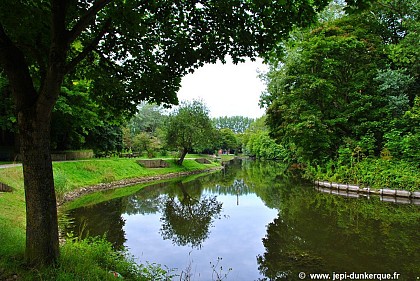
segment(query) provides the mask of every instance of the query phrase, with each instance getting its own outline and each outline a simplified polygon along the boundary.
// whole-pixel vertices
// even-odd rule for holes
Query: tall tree
[[[187,153],[191,152],[194,150],[201,151],[210,146],[213,138],[214,128],[209,117],[209,112],[207,107],[202,102],[195,100],[195,101],[183,103],[180,107],[173,112],[169,118],[166,127],[166,137],[167,145],[172,148],[179,149],[180,153],[180,157],[177,164],[181,165]]]
[[[220,148],[227,150],[228,153],[231,153],[231,149],[233,151],[237,151],[240,145],[238,139],[236,135],[231,129],[227,128],[223,128],[218,131],[220,138],[219,143],[220,141]]]
[[[132,117],[127,125],[132,135],[135,135],[141,132],[146,132],[152,135],[156,135],[157,128],[161,128],[165,120],[166,115],[163,114],[163,108],[155,104],[149,104],[145,103],[140,105],[136,114]]]
[[[293,153],[294,161],[323,161],[334,155],[347,138],[359,139],[369,133],[380,135],[380,128],[377,123],[384,115],[385,98],[375,94],[375,88],[372,82],[383,62],[382,58],[383,54],[381,49],[382,43],[380,36],[370,33],[368,23],[358,16],[353,16],[325,23],[314,29],[296,33],[296,37],[289,42],[286,55],[279,69],[274,69],[270,72],[269,95],[265,97],[268,104],[267,119],[272,136],[279,140],[282,145]]]
[[[412,151],[416,149],[417,130],[403,126],[404,122],[393,122],[393,118],[401,118],[414,102],[418,92],[419,79],[418,74],[418,36],[416,30],[419,22],[418,1],[398,0],[383,0],[375,2],[369,10],[361,15],[344,15],[340,18],[326,21],[310,29],[296,29],[286,45],[284,56],[273,58],[274,64],[269,74],[268,95],[263,95],[262,100],[268,104],[267,119],[271,133],[291,154],[293,161],[304,161],[323,162],[337,156],[340,151],[348,150],[366,155],[378,155],[384,146],[384,139],[388,138],[392,143],[392,147],[404,147],[403,143],[396,142],[398,138],[410,140],[407,150]],[[394,127],[392,134],[386,134]]]
[[[314,16],[316,7],[321,8],[326,5],[327,0],[273,1],[247,1],[243,0],[209,1],[72,0],[40,0],[28,1],[0,1],[0,65],[8,78],[16,106],[24,176],[27,209],[26,256],[29,263],[35,265],[52,263],[57,259],[59,252],[55,194],[50,153],[50,131],[51,113],[60,93],[64,77],[74,75],[93,81],[92,92],[97,101],[115,109],[134,109],[138,103],[145,100],[154,102],[177,103],[176,93],[183,75],[206,63],[213,63],[229,54],[235,63],[241,61],[243,57],[252,57],[269,49],[279,37],[286,36],[294,23],[301,25],[310,22]]]

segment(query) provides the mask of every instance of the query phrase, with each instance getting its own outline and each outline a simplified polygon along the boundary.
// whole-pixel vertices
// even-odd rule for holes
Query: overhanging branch
[[[103,26],[99,32],[96,36],[90,43],[90,44],[85,47],[82,52],[81,52],[72,60],[66,65],[65,69],[65,73],[68,73],[74,69],[77,65],[79,63],[91,52],[95,49],[104,35],[109,31],[109,27],[111,26],[111,20],[110,18],[105,21],[105,22]]]
[[[68,44],[72,43],[93,21],[95,18],[98,12],[113,0],[97,0],[90,9],[89,8],[86,12],[80,19],[72,29],[69,33],[68,38]]]

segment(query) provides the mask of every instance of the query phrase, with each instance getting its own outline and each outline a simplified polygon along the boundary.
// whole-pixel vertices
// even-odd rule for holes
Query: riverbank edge
[[[334,190],[334,189],[342,191],[351,192],[369,195],[374,195],[389,196],[400,197],[420,199],[420,191],[410,191],[406,190],[388,189],[384,188],[380,189],[376,189],[368,187],[363,188],[357,185],[337,183],[333,182],[315,180],[314,183],[317,187],[325,187]]]
[[[139,184],[147,183],[151,183],[159,181],[172,179],[185,176],[208,173],[224,169],[224,166],[218,166],[205,169],[196,170],[171,173],[164,174],[152,176],[139,177],[133,178],[124,179],[107,183],[101,183],[94,185],[82,187],[78,189],[67,192],[61,198],[57,199],[57,206],[60,207],[66,203],[74,200],[88,194],[114,189],[127,187]]]

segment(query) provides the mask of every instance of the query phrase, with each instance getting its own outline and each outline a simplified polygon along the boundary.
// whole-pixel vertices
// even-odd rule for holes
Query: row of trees
[[[384,155],[420,164],[420,75],[420,55],[418,45],[420,41],[418,30],[420,26],[419,0],[380,0],[372,4],[364,13],[356,15],[347,15],[342,12],[342,6],[337,3],[321,15],[317,25],[304,29],[297,28],[293,31],[290,39],[284,42],[284,53],[271,57],[271,69],[267,75],[268,91],[260,97],[262,104],[268,107],[267,114],[267,123],[271,134],[285,150],[287,159],[294,162],[324,163],[332,159],[337,159],[344,163],[352,158]]]
[[[203,102],[195,100],[191,102],[184,102],[180,106],[169,112],[159,106],[151,104],[144,104],[140,106],[137,114],[131,119],[123,130],[123,145],[124,149],[139,153],[147,153],[150,157],[160,153],[166,154],[169,151],[176,151],[180,152],[180,156],[179,163],[181,163],[187,153],[195,152],[199,153],[203,152],[212,154],[220,149],[229,153],[238,153],[241,149],[241,144],[239,136],[232,130],[237,130],[238,124],[242,124],[242,130],[245,130],[250,118],[240,116],[212,118],[209,117],[209,110]],[[224,120],[223,125],[220,125],[219,120]]]
[[[84,80],[77,80],[63,86],[61,94],[52,112],[51,138],[51,149],[60,151],[65,150],[93,149],[97,156],[102,156],[130,152],[151,157],[161,154],[166,155],[168,151],[213,153],[219,150],[228,153],[245,153],[252,156],[274,159],[281,158],[279,147],[268,135],[268,127],[264,124],[265,118],[256,119],[240,116],[226,116],[214,118],[209,118],[209,110],[201,101],[186,102],[172,111],[156,104],[144,103],[138,106],[136,114],[130,118],[128,114],[115,114],[97,103],[90,96],[91,82]],[[0,114],[1,128],[4,132],[17,133],[14,105],[9,95],[9,89],[7,80],[3,78],[3,83],[0,87],[3,110]]]
[[[74,80],[72,81],[65,81],[61,89],[61,94],[56,103],[52,111],[50,136],[51,140],[50,146],[52,150],[56,151],[86,149],[92,149],[98,154],[105,154],[122,150],[121,133],[121,128],[129,117],[128,111],[113,111],[97,102],[92,96],[92,81],[84,80]],[[12,135],[18,135],[17,119],[16,108],[12,98],[10,85],[2,72],[0,72],[0,113],[0,132],[10,137],[0,139],[0,146],[12,146],[15,144],[15,153],[19,153],[18,143],[14,143],[18,138]]]
[[[269,135],[269,129],[267,125],[265,116],[255,120],[251,118],[240,116],[209,118],[209,110],[201,101],[185,102],[169,114],[165,113],[161,107],[155,105],[145,104],[140,107],[138,112],[123,130],[124,149],[139,153],[147,153],[150,157],[160,153],[166,154],[168,150],[180,152],[179,164],[183,161],[186,154],[190,152],[218,153],[220,149],[224,152],[237,154],[242,153],[253,157],[269,159],[284,159],[287,154],[284,148],[273,140]]]
[[[144,103],[138,106],[137,111],[130,119],[126,112],[115,113],[106,109],[91,98],[91,81],[77,80],[62,86],[62,92],[52,112],[51,135],[51,149],[58,151],[68,150],[93,149],[97,156],[103,156],[130,152],[151,157],[161,154],[166,155],[169,151],[217,153],[220,149],[225,153],[238,153],[245,152],[253,156],[273,158],[271,154],[261,153],[254,148],[247,146],[251,135],[264,131],[265,137],[268,138],[268,130],[262,119],[257,122],[252,118],[240,116],[224,116],[210,119],[208,107],[200,101],[187,102],[172,110],[150,103]],[[3,110],[0,114],[0,124],[2,131],[12,134],[17,133],[15,111],[14,106],[9,94],[9,86],[5,78],[1,76],[0,90]],[[256,135],[252,137],[251,143],[255,142]],[[181,159],[185,156],[181,154]]]
[[[242,135],[255,119],[239,116],[210,118],[208,108],[200,101],[187,102],[171,111],[155,104],[144,103],[139,106],[136,114],[129,119],[127,114],[114,114],[97,104],[90,98],[89,93],[90,81],[79,80],[65,86],[52,112],[51,139],[51,149],[60,151],[65,150],[93,149],[97,156],[101,156],[131,152],[141,155],[145,154],[150,157],[160,154],[165,154],[169,151],[176,151],[183,152],[180,158],[184,158],[186,152],[199,152],[213,153],[221,149],[227,153],[238,153],[242,151]],[[0,124],[2,131],[10,133],[17,133],[16,118],[13,103],[8,95],[8,87],[7,80],[3,80],[4,84],[0,85],[2,104],[5,110],[0,113]]]

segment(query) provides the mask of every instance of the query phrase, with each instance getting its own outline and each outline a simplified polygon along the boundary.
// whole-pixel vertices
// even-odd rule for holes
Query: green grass
[[[85,263],[77,260],[89,259],[84,252],[77,251],[77,247],[68,251],[62,247],[59,269],[47,269],[37,273],[31,272],[27,273],[23,261],[25,242],[25,205],[22,167],[13,167],[0,170],[0,181],[12,187],[13,192],[0,193],[0,205],[2,209],[0,213],[0,281],[14,273],[18,273],[22,280],[106,280],[109,268],[98,265],[87,268]],[[207,169],[213,167],[220,166],[216,163],[208,164],[200,164],[191,159],[186,159],[182,166],[177,166],[174,159],[168,159],[169,167],[152,169],[145,168],[136,163],[136,159],[124,159],[113,158],[109,159],[98,159],[69,162],[53,162],[54,178],[57,196],[61,196],[67,192],[86,186],[130,178],[137,178],[172,173]],[[116,189],[111,192],[94,193],[78,199],[77,206],[128,195],[137,191],[150,183]],[[79,276],[93,274],[97,277],[87,279],[81,277],[75,278],[74,276],[79,274],[78,270],[68,268],[73,263],[78,263],[81,268],[85,268],[85,272]],[[150,279],[137,279],[126,279],[129,280],[152,280]],[[68,263],[63,263],[63,259],[69,259]],[[55,277],[51,279],[46,278],[50,275]],[[93,247],[103,247],[98,244]],[[72,272],[67,276],[65,272]],[[72,256],[72,251],[76,251]]]
[[[10,255],[17,252],[22,252],[24,248],[25,234],[25,205],[22,175],[22,167],[12,167],[14,168],[0,169],[0,181],[13,187],[13,192],[0,193],[0,204],[1,208],[0,215],[0,260],[6,255]]]
[[[229,155],[223,154],[218,156],[221,158],[221,161],[229,161],[235,158],[235,156],[231,154]]]
[[[66,211],[78,208],[84,206],[88,206],[97,204],[103,202],[118,198],[124,197],[135,193],[145,187],[151,185],[151,183],[141,183],[143,184],[138,184],[130,186],[124,188],[120,188],[98,192],[88,194],[69,202],[65,203],[61,208]],[[182,182],[188,182],[194,180],[204,175],[200,174],[196,174],[194,175],[186,176],[182,178]],[[162,182],[178,181],[180,178],[174,178],[170,179],[155,181],[152,183],[155,184]]]
[[[168,168],[162,168],[148,169],[137,164],[135,159],[112,158],[114,159],[93,160],[89,160],[73,162],[57,162],[53,165],[57,196],[60,196],[64,193],[81,187],[121,180],[123,179],[136,178],[159,175],[176,172],[199,170],[205,168],[214,167],[218,165],[217,163],[202,165],[190,159],[186,159],[181,167],[175,164],[175,160],[170,159],[166,160],[170,165]]]
[[[22,266],[17,260],[9,261],[8,264],[13,270],[9,272],[18,273],[18,280],[29,281],[37,280],[48,281],[64,281],[115,280],[114,272],[117,272],[125,280],[163,280],[171,280],[171,270],[165,270],[162,266],[155,264],[137,264],[135,260],[124,251],[116,251],[112,248],[112,244],[106,241],[105,237],[96,237],[82,240],[76,239],[69,239],[67,243],[61,246],[61,254],[56,267],[46,267],[39,269],[33,269],[27,268],[23,271],[21,270]],[[3,280],[1,274],[0,269],[0,280]],[[9,273],[5,276],[13,275]]]
[[[0,193],[0,205],[2,210],[0,212],[0,280],[3,280],[1,274],[2,268],[12,273],[18,271],[23,259],[25,244],[25,225],[26,221],[25,216],[25,206],[22,173],[22,167],[12,167],[14,168],[0,169],[0,181],[13,187],[13,192]]]
[[[186,159],[193,158],[205,158],[211,160],[211,161],[215,159],[215,157],[211,155],[205,154],[187,154],[186,157]],[[222,161],[229,161],[235,158],[236,156],[232,154],[221,154],[217,156]]]

